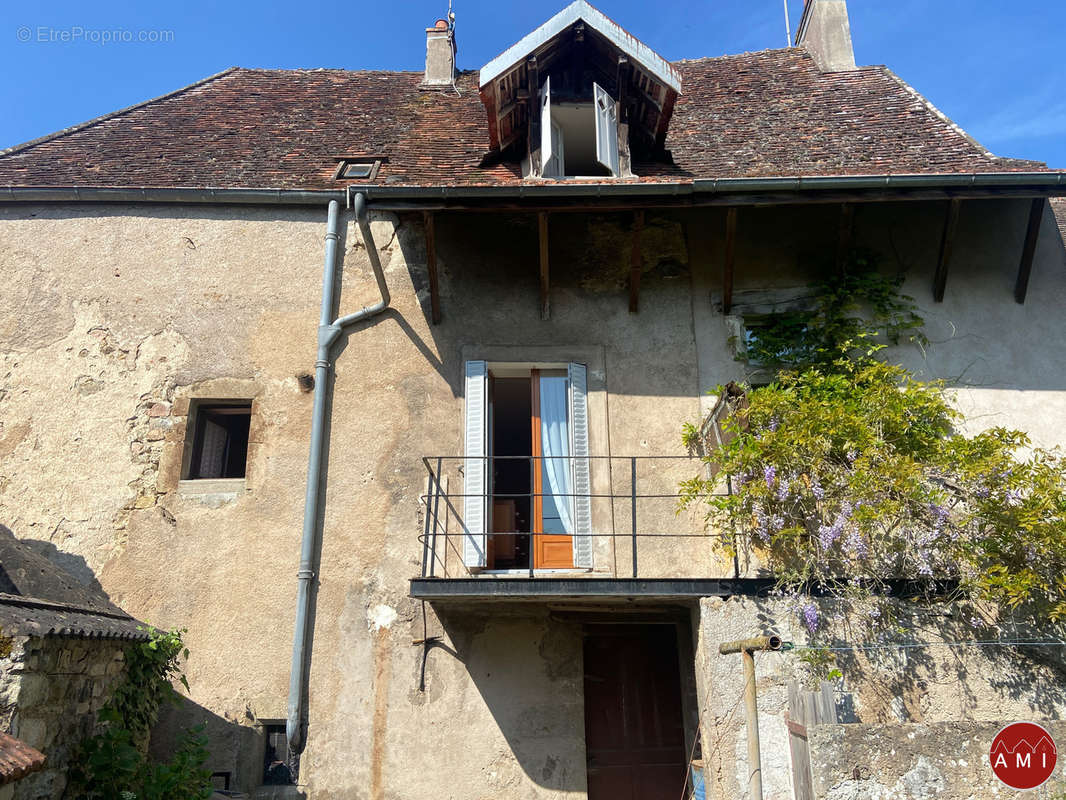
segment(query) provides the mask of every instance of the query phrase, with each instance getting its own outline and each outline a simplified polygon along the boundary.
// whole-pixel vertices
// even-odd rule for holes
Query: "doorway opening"
[[[684,792],[688,775],[688,754],[682,696],[682,677],[677,624],[590,624],[585,626],[584,651],[584,693],[588,788],[587,800],[677,800]]]
[[[490,416],[488,452],[491,466],[490,511],[490,535],[487,547],[487,565],[489,569],[568,569],[573,567],[573,464],[570,455],[569,392],[567,371],[559,369],[502,368],[489,371]]]

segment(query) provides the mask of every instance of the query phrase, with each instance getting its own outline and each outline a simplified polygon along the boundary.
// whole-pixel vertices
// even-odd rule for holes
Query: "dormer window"
[[[549,76],[541,90],[541,177],[619,177],[620,163],[617,102],[598,84],[593,82],[593,102],[552,102]]]
[[[667,161],[665,138],[675,102],[681,90],[680,74],[674,67],[583,0],[577,0],[481,69],[480,94],[487,111],[490,148],[502,159],[521,163],[525,178],[588,178],[597,180],[633,177],[632,162]]]

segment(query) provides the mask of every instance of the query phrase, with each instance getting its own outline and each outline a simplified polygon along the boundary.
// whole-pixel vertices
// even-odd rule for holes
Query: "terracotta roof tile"
[[[387,155],[375,181],[382,184],[435,186],[516,184],[522,180],[518,163],[486,163],[488,148],[486,114],[477,91],[477,72],[462,73],[454,90],[423,90],[419,72],[233,70],[166,96],[0,154],[0,186],[65,186],[337,189],[348,183],[332,179],[340,156]],[[992,172],[1043,169],[1043,164],[998,158],[987,152],[885,67],[867,67],[848,72],[821,73],[803,49],[794,48],[678,62],[683,85],[666,142],[674,163],[638,163],[633,168],[642,181],[686,181],[695,178],[826,175]]]
[[[1061,197],[1050,198],[1050,202],[1053,213],[1055,217],[1062,241],[1066,244],[1066,198]]]
[[[0,785],[10,783],[42,768],[45,762],[45,755],[15,738],[4,733],[0,733]]]

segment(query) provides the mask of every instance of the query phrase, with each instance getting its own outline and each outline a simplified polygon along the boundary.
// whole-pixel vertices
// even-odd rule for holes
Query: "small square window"
[[[205,401],[194,401],[190,407],[189,424],[186,436],[186,445],[188,456],[185,462],[185,480],[204,479],[245,478],[252,402],[248,400],[226,401]]]
[[[341,161],[334,179],[341,180],[372,180],[376,175],[381,161],[378,159],[354,159]]]

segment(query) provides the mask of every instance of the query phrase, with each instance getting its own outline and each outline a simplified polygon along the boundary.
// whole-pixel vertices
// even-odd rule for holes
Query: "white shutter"
[[[584,364],[570,363],[568,367],[570,398],[570,420],[571,452],[573,468],[574,516],[573,558],[575,567],[592,568],[593,560],[591,509],[591,493],[587,400],[587,370]]]
[[[596,157],[598,162],[609,169],[614,176],[619,175],[619,161],[617,109],[614,99],[599,84],[593,83],[594,95],[595,126],[596,142]]]
[[[540,108],[541,140],[540,145],[541,175],[545,177],[555,177],[561,175],[561,153],[558,146],[560,142],[560,133],[552,121],[551,110],[550,77],[547,77],[540,93]]]
[[[464,464],[463,561],[467,567],[483,567],[487,566],[486,553],[487,463],[487,393],[488,373],[486,361],[468,361],[465,365],[465,431]]]

